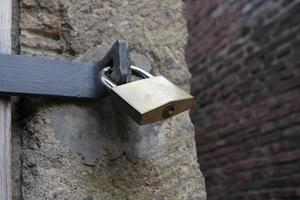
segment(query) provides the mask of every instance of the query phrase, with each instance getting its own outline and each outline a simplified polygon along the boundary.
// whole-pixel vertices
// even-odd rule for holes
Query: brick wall
[[[206,180],[208,200],[223,199],[227,200],[234,199],[300,199],[300,1],[292,0],[241,0],[237,1],[207,0],[185,0],[190,38],[186,51],[186,58],[193,76],[192,81],[192,92],[197,98],[197,103],[191,113],[192,118],[195,124],[198,156],[199,161]]]

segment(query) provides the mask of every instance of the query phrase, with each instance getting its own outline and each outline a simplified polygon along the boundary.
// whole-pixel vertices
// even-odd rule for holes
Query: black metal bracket
[[[105,67],[112,66],[113,70],[111,74],[111,78],[117,85],[122,84],[124,84],[130,81],[131,75],[131,71],[130,64],[131,66],[129,51],[129,47],[127,42],[122,42],[124,41],[117,40],[103,59],[96,63],[98,64],[101,70]]]
[[[129,81],[131,73],[130,66],[131,63],[129,53],[128,43],[123,41],[116,41],[107,54],[103,59],[95,63],[48,59],[14,55],[0,54],[0,95],[19,96],[40,96],[60,98],[82,98],[87,99],[104,98],[108,94],[105,88],[101,83],[98,76],[102,68],[112,65],[113,69],[111,76],[112,80],[119,84],[123,84]]]

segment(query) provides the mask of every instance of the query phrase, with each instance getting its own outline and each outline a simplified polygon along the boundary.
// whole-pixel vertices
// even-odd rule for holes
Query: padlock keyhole
[[[162,116],[164,119],[168,118],[173,115],[175,111],[175,107],[172,105],[168,105],[170,106],[165,107],[162,113]]]

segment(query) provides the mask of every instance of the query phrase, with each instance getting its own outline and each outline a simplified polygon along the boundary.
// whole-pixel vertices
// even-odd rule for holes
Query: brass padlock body
[[[115,104],[125,112],[139,124],[141,125],[151,123],[165,119],[171,117],[184,111],[189,109],[192,105],[193,101],[193,96],[187,93],[172,83],[162,76],[158,76],[131,82],[115,87],[111,88],[111,96]]]

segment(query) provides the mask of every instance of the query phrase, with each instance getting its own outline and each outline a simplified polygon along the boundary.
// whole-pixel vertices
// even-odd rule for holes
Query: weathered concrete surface
[[[71,102],[28,100],[24,103],[20,103],[19,111],[25,110],[31,115],[20,115],[23,120],[21,134],[21,185],[21,199],[77,199],[82,200],[101,199],[158,199],[205,199],[204,180],[196,160],[196,153],[194,139],[194,129],[187,112],[165,121],[142,127],[138,126],[112,106],[110,99],[94,102]],[[141,65],[156,74],[162,74],[184,89],[189,90],[189,82],[190,75],[186,67],[184,56],[184,49],[187,37],[186,26],[183,16],[183,3],[179,0],[128,1],[110,0],[97,1],[61,0],[50,1],[42,0],[22,0],[21,5],[20,43],[21,53],[41,56],[87,60],[99,60],[116,38],[129,41],[132,52],[131,56],[135,65]]]

